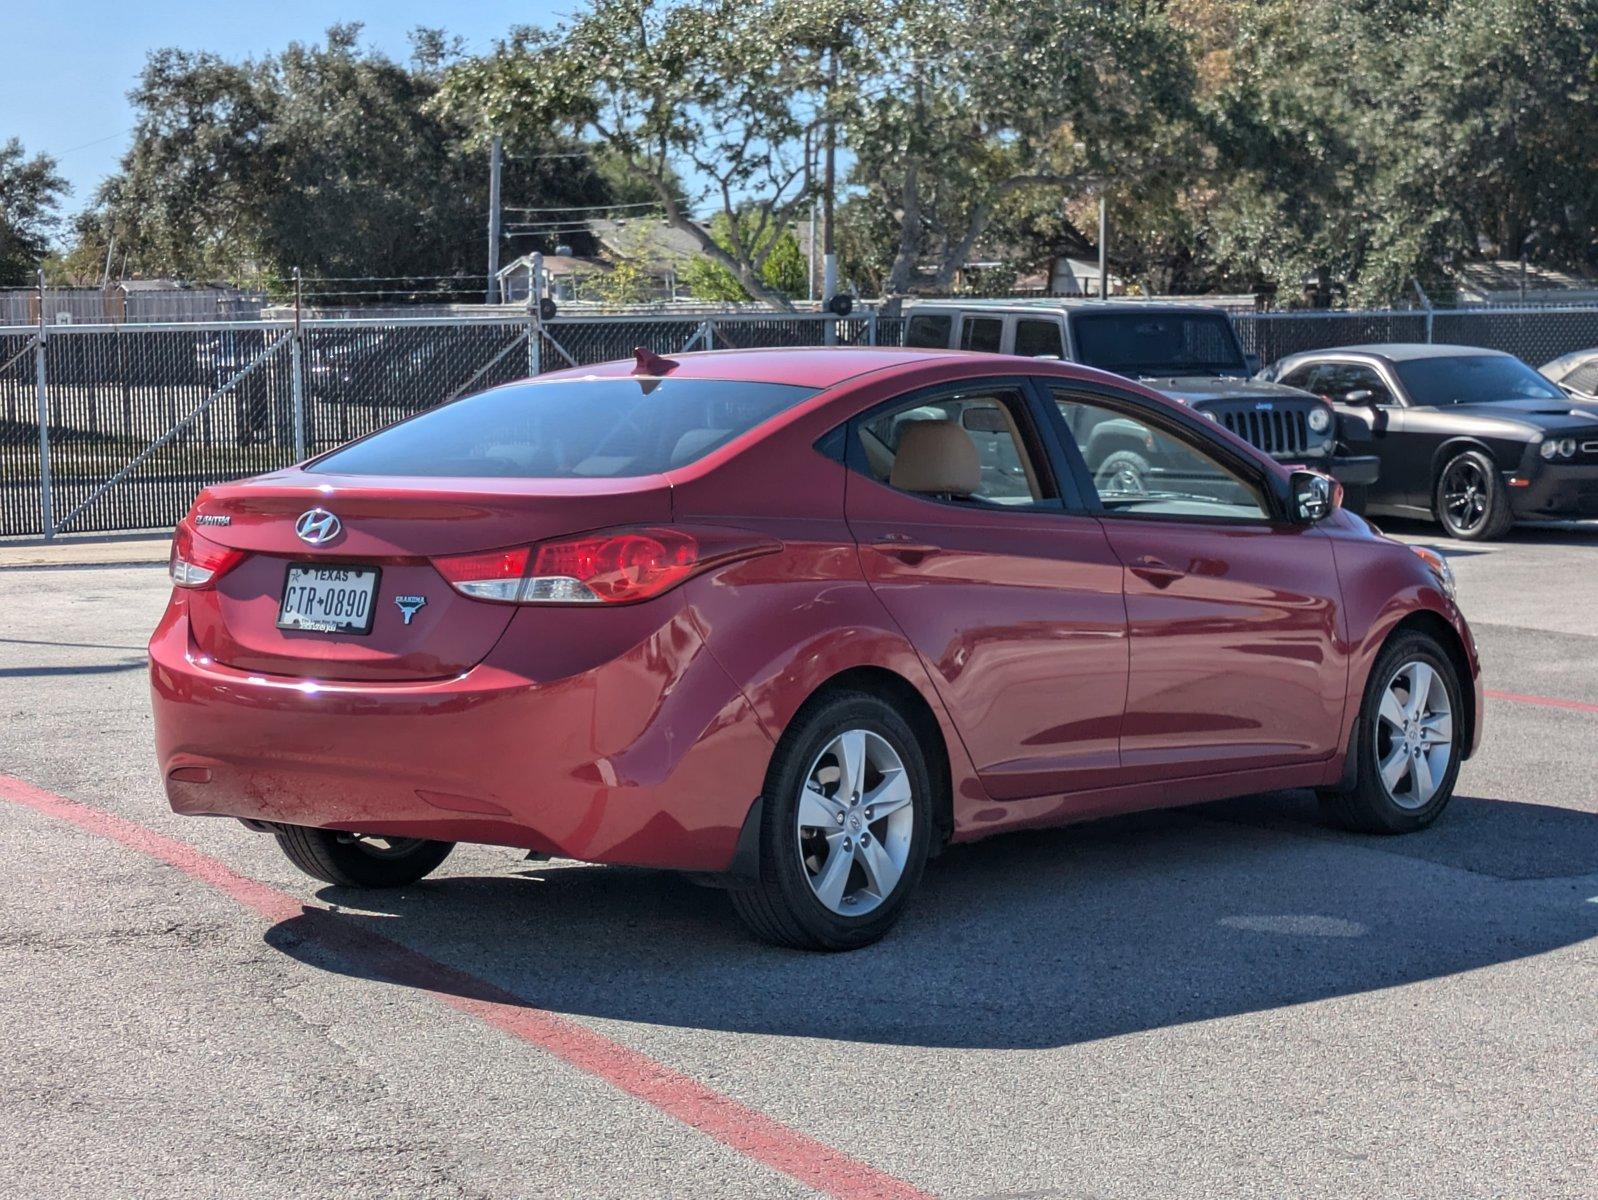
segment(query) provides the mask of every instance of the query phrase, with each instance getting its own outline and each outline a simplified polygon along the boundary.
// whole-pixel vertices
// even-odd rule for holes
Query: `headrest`
[[[669,460],[670,466],[675,467],[683,465],[699,457],[709,448],[726,439],[730,431],[726,429],[696,428],[687,431],[679,438],[674,447]]]
[[[909,492],[967,496],[979,490],[981,485],[981,463],[976,445],[964,429],[950,421],[913,421],[904,427],[889,479],[890,486]]]

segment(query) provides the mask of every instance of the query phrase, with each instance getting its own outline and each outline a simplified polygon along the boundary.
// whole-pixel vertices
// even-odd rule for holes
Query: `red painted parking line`
[[[1558,698],[1491,690],[1484,690],[1484,696],[1491,699],[1545,706],[1583,712],[1598,713],[1598,703],[1594,703]]]
[[[13,777],[0,774],[0,800],[22,805],[153,857],[210,886],[272,922],[294,921],[299,932],[383,979],[430,993],[440,1002],[549,1053],[755,1161],[839,1200],[931,1200],[930,1194],[844,1154],[626,1046],[565,1017],[530,1006],[514,994],[365,929],[339,922],[333,914],[236,872],[193,847],[115,815],[41,789]]]

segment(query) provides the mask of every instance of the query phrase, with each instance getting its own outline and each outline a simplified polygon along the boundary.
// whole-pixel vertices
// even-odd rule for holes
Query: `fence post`
[[[877,323],[878,313],[875,307],[867,309],[867,329],[868,345],[874,347],[878,345],[878,327]]]
[[[35,342],[35,382],[37,417],[39,432],[41,526],[43,535],[47,541],[55,537],[48,423],[49,418],[46,376],[46,359],[45,278],[42,268],[37,274],[39,299],[37,330]]]
[[[295,266],[293,273],[295,291],[293,328],[290,343],[291,397],[291,416],[293,429],[295,461],[303,461],[307,456],[306,414],[304,402],[301,337],[302,282],[301,269]]]

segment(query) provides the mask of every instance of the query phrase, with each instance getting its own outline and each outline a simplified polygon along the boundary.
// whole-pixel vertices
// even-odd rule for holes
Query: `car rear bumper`
[[[590,861],[712,872],[729,867],[742,825],[762,785],[772,746],[742,694],[705,649],[679,599],[665,598],[618,615],[623,623],[597,651],[605,661],[583,664],[581,648],[607,639],[579,636],[586,613],[521,610],[486,661],[454,678],[403,682],[322,682],[236,670],[208,660],[194,647],[181,599],[171,606],[149,645],[157,753],[173,811],[363,832],[512,845]]]
[[[1510,479],[1508,490],[1512,512],[1519,518],[1598,518],[1598,464],[1563,465],[1542,463],[1540,468],[1525,486],[1517,486],[1514,478],[1525,478],[1524,474]]]

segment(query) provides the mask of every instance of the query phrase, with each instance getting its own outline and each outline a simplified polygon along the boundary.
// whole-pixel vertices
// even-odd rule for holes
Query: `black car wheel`
[[[1439,475],[1434,494],[1434,510],[1439,521],[1450,536],[1464,540],[1488,540],[1500,537],[1514,524],[1506,489],[1493,462],[1481,451],[1469,450],[1449,460]]]
[[[453,842],[359,834],[297,826],[285,825],[276,828],[276,841],[290,861],[309,876],[335,885],[363,888],[385,888],[405,886],[420,880],[439,866],[454,848]]]

